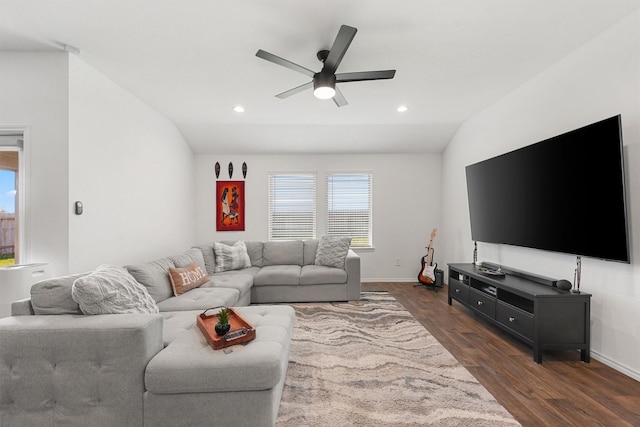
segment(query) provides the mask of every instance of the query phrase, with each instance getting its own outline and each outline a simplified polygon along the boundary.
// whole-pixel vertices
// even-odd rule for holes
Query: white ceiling
[[[237,154],[262,153],[418,153],[442,151],[461,123],[640,8],[640,0],[330,0],[319,1],[275,0],[0,0],[0,50],[52,50],[65,43],[81,49],[80,58],[171,119],[196,153]],[[359,29],[337,72],[397,69],[393,80],[345,83],[339,86],[350,105],[338,109],[333,102],[314,99],[311,89],[281,101],[273,96],[310,80],[306,76],[255,57],[260,48],[316,71],[322,68],[315,55],[319,49],[329,49],[342,23]],[[247,110],[241,115],[231,109],[239,103]],[[409,112],[396,112],[398,104],[407,104]]]

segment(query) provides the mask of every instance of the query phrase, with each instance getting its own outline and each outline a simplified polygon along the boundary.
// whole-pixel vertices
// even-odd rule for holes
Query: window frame
[[[0,135],[7,136],[21,133],[22,145],[13,145],[0,143],[3,150],[19,152],[18,159],[18,182],[16,210],[16,218],[18,222],[17,230],[18,238],[16,243],[17,249],[15,255],[16,264],[25,264],[30,262],[30,235],[29,231],[30,217],[27,207],[29,205],[27,201],[28,189],[29,185],[28,178],[27,167],[30,163],[29,158],[30,153],[29,148],[30,130],[28,126],[8,126],[0,125]]]
[[[267,172],[268,200],[267,206],[268,222],[268,241],[295,240],[316,239],[318,228],[318,197],[317,172],[278,172]],[[274,226],[273,215],[275,211],[273,204],[274,202],[274,193],[273,186],[275,177],[303,177],[307,179],[311,179],[311,191],[309,195],[312,196],[312,217],[311,221],[310,234],[304,235],[302,234],[296,236],[294,232],[289,235],[283,234],[279,236],[274,236]],[[300,231],[304,231],[304,227],[300,227]]]
[[[351,248],[356,249],[373,249],[374,245],[373,240],[373,173],[370,171],[332,171],[325,173],[325,204],[324,209],[325,217],[324,222],[325,230],[325,234],[330,235],[337,235],[341,236],[345,234],[331,232],[332,225],[330,224],[332,216],[330,210],[332,203],[330,199],[335,197],[334,195],[335,191],[330,191],[330,181],[333,177],[348,176],[353,176],[366,177],[367,187],[367,198],[368,208],[366,224],[367,230],[366,244],[362,245],[354,244],[353,233],[351,233],[352,241]]]

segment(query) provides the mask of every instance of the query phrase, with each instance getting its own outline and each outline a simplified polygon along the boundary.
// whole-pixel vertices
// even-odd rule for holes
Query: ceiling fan
[[[336,86],[337,83],[386,79],[393,79],[396,70],[388,70],[342,73],[335,73],[358,29],[342,24],[330,50],[320,50],[317,54],[317,59],[324,63],[321,71],[316,72],[270,53],[261,49],[257,51],[256,56],[279,65],[312,77],[312,81],[276,95],[277,98],[283,99],[313,87],[315,97],[322,99],[328,99],[332,98],[337,106],[341,107],[348,104],[344,96]]]

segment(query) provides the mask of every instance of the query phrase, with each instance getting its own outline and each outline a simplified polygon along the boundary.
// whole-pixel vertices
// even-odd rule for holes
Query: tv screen
[[[466,167],[466,172],[472,239],[476,241],[520,246],[616,261],[630,262],[625,195],[621,125],[621,116],[618,115],[534,144]]]

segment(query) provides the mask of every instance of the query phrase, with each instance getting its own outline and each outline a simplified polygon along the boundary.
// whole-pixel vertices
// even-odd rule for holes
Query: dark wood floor
[[[475,315],[469,310],[454,301],[452,307],[447,304],[447,286],[437,292],[409,283],[363,283],[362,291],[388,291],[411,312],[414,316],[462,365],[466,367],[523,426],[640,426],[640,382],[633,379],[591,358],[591,363],[581,363],[579,351],[543,352],[543,363],[538,364],[533,361],[531,348]]]

